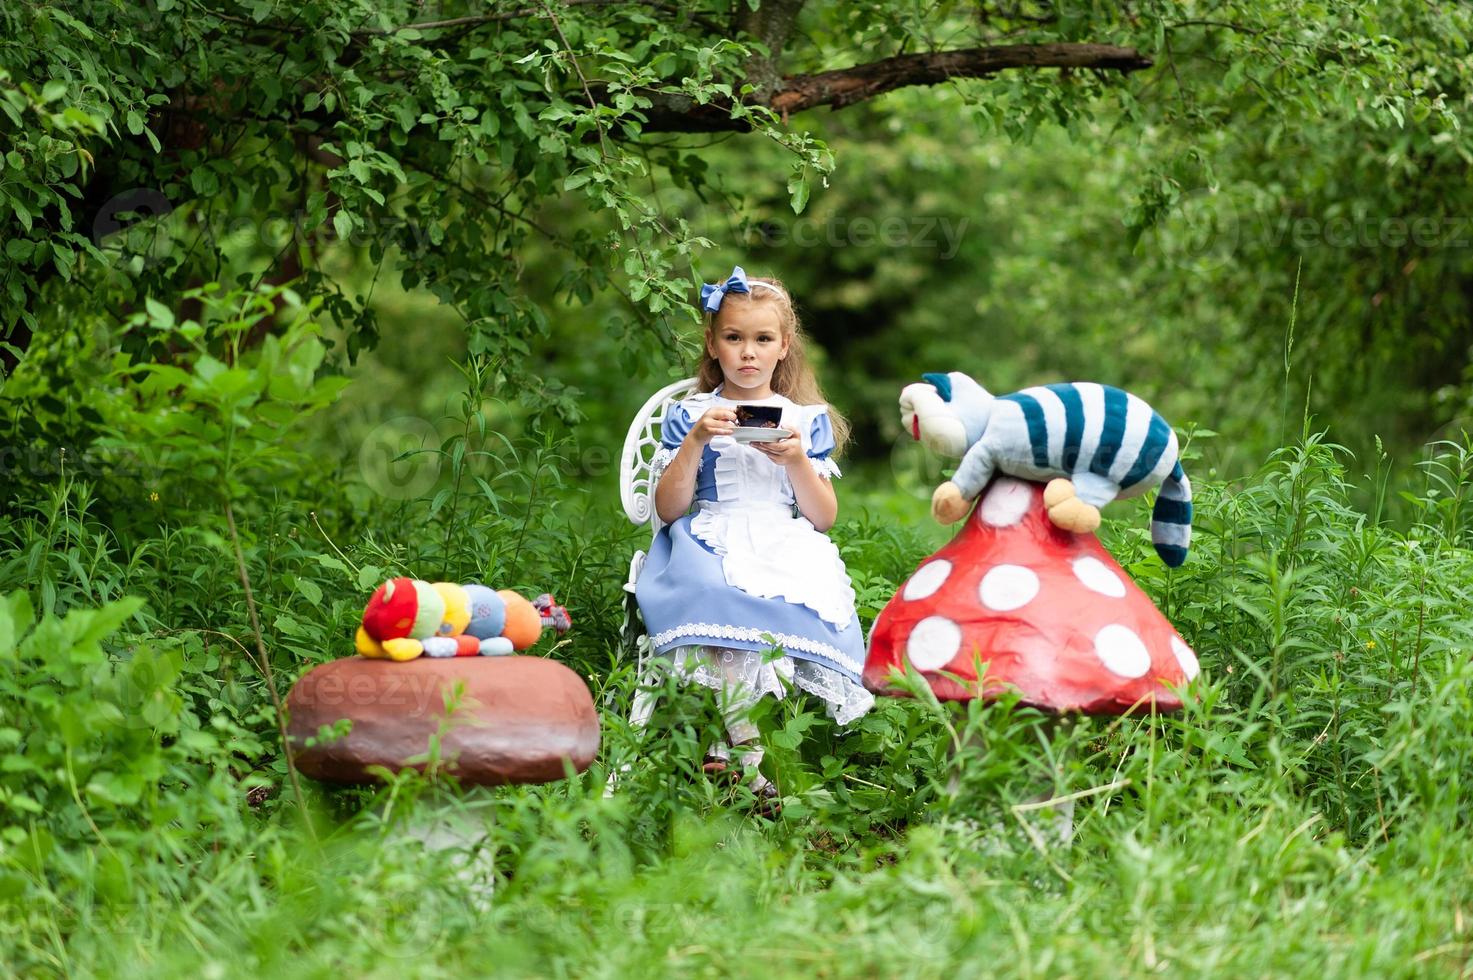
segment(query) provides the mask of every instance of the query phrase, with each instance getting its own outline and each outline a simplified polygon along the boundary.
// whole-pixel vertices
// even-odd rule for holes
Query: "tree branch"
[[[1087,43],[1055,43],[1004,45],[904,55],[839,70],[785,77],[770,98],[753,102],[765,106],[782,116],[822,106],[841,108],[908,86],[937,84],[955,78],[984,78],[1011,68],[1070,68],[1112,70],[1124,74],[1153,66],[1153,61],[1133,48]],[[662,93],[645,93],[654,103],[641,130],[645,132],[693,132],[744,131],[751,128],[748,121],[730,118],[730,104],[714,103],[700,104],[689,98]]]
[[[841,108],[908,86],[937,84],[953,78],[983,78],[1011,68],[1080,68],[1127,73],[1152,66],[1153,62],[1132,48],[1084,43],[1000,45],[897,56],[840,70],[778,78],[771,89],[755,91],[748,105],[767,108],[782,116],[821,106]],[[222,115],[247,116],[249,111],[230,107],[220,93],[225,83],[218,81],[210,93],[177,93],[163,114],[162,155],[145,149],[141,137],[123,137],[138,143],[136,158],[153,160],[151,179],[155,186],[177,176],[180,150],[202,147]],[[751,131],[750,119],[732,119],[733,103],[725,100],[702,103],[680,93],[641,91],[653,104],[644,113],[643,133],[719,133]],[[790,35],[801,0],[774,0],[768,22],[747,19],[743,29],[777,48]],[[87,183],[80,211],[94,215],[118,190],[115,169],[102,165]],[[22,322],[0,339],[0,371],[9,372],[31,339]],[[581,78],[585,97],[595,102],[608,101],[608,93],[597,81]],[[332,121],[328,113],[297,111],[295,120],[314,119],[322,132]],[[601,6],[642,0],[563,0],[562,6]],[[411,25],[423,30],[468,25],[468,18]],[[283,25],[246,23],[243,19],[211,12],[217,19],[270,31]],[[33,287],[37,288],[57,272],[50,263],[35,273]],[[481,16],[484,22],[535,12],[529,8]],[[262,124],[292,126],[292,118],[258,118]],[[642,5],[654,9],[675,10],[669,3],[644,1]],[[606,135],[615,136],[620,130],[611,128]]]
[[[774,95],[769,106],[779,113],[786,114],[825,105],[838,109],[906,86],[937,84],[953,78],[984,78],[1010,68],[1101,68],[1127,73],[1153,66],[1153,62],[1132,48],[1083,43],[1008,45],[904,55],[846,69],[786,78],[784,88]]]

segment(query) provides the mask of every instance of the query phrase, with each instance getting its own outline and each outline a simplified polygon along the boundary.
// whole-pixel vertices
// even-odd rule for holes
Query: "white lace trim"
[[[796,406],[800,412],[803,448],[806,454],[813,451],[812,441],[813,427],[819,418],[827,413],[828,407],[825,403],[816,405]],[[808,460],[819,476],[830,479],[839,478],[842,474],[836,462],[828,458],[819,458],[809,455]]]
[[[651,473],[661,475],[679,453],[679,449],[671,449],[660,445],[656,450],[651,460]],[[704,467],[705,456],[704,451],[698,456],[698,461],[696,473],[698,477]]]
[[[691,395],[676,404],[676,408],[685,413],[691,425],[701,415],[714,397],[711,393],[702,392]],[[672,449],[661,444],[656,449],[651,462],[652,468],[657,470],[668,466],[679,452],[679,447]],[[697,471],[698,476],[705,465],[704,446],[698,458]]]
[[[687,623],[661,632],[651,638],[652,647],[658,651],[679,639],[693,636],[716,640],[731,640],[766,643],[766,636],[771,636],[775,645],[787,650],[796,650],[824,657],[838,664],[848,667],[856,674],[862,672],[862,664],[850,666],[851,662],[845,653],[833,645],[804,637],[754,628],[730,626],[710,623]]]
[[[701,414],[713,399],[717,397],[713,392],[698,392],[690,395],[679,403],[679,407],[691,417],[692,421]],[[698,413],[692,412],[689,406],[701,407],[702,411]]]
[[[824,458],[809,457],[809,461],[815,471],[819,476],[831,479],[841,477],[842,474],[840,469],[835,462],[830,459]]]
[[[729,708],[739,711],[746,709],[768,693],[781,699],[792,685],[825,701],[828,714],[840,725],[845,725],[872,709],[876,700],[869,691],[827,666],[786,656],[770,661],[759,651],[726,649],[706,646],[685,646],[672,649],[663,655],[688,680],[725,693],[731,700]]]

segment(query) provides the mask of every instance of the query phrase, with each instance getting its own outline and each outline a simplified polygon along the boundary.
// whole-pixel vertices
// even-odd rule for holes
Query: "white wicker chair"
[[[620,467],[620,495],[625,514],[636,525],[650,524],[653,538],[663,526],[654,505],[654,492],[662,467],[655,464],[655,456],[660,447],[662,425],[669,410],[696,390],[695,378],[670,383],[649,397],[632,421],[623,446]],[[635,598],[636,585],[646,557],[646,551],[638,550],[632,556],[624,589],[624,616],[621,631],[628,652],[636,656],[636,689],[628,720],[632,727],[641,728],[647,723],[654,705],[649,669],[651,650],[649,637],[645,634]],[[619,773],[629,769],[627,762],[611,772],[606,790],[612,792]]]

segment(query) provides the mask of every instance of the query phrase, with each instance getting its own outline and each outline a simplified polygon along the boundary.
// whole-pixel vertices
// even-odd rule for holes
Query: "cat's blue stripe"
[[[1126,393],[1120,389],[1109,386],[1102,386],[1104,397],[1104,423],[1099,442],[1099,446],[1090,465],[1090,471],[1101,476],[1108,477],[1124,434],[1128,404]]]
[[[1152,515],[1153,522],[1189,525],[1192,521],[1192,505],[1190,501],[1183,501],[1171,499],[1164,496],[1158,496]]]
[[[1188,553],[1187,549],[1177,546],[1161,544],[1156,544],[1155,549],[1168,567],[1176,568],[1184,564]]]
[[[1023,411],[1027,427],[1034,465],[1041,468],[1049,467],[1047,425],[1044,411],[1035,398],[1028,395],[1014,394],[1006,396],[1002,399],[1015,402]]]
[[[1161,493],[1169,499],[1180,500],[1190,500],[1190,494],[1184,484],[1186,479],[1184,470],[1179,459],[1178,459],[1162,485]]]
[[[1057,384],[1047,386],[1060,400],[1065,410],[1066,424],[1061,466],[1064,471],[1071,473],[1075,471],[1085,426],[1082,398],[1076,385],[1072,384]]]
[[[923,380],[931,384],[946,403],[951,401],[953,392],[951,380],[946,374],[936,373],[927,373],[922,376]]]
[[[1120,482],[1121,490],[1128,489],[1141,481],[1154,470],[1167,446],[1170,435],[1170,429],[1162,417],[1153,411],[1145,439],[1133,466]]]

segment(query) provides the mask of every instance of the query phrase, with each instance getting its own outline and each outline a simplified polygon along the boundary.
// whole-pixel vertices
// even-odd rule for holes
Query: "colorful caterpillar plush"
[[[479,584],[432,583],[408,578],[395,578],[381,585],[369,600],[355,638],[356,651],[364,657],[409,661],[423,654],[436,657],[504,655],[531,647],[539,638],[544,626],[552,626],[560,635],[572,626],[567,611],[545,593],[532,602],[509,590],[497,592]]]
[[[994,397],[965,373],[923,374],[924,382],[905,386],[900,397],[902,423],[915,438],[940,454],[962,458],[955,476],[935,490],[931,513],[941,523],[950,524],[965,516],[996,470],[1029,480],[1050,480],[1043,499],[1054,524],[1073,533],[1093,532],[1100,524],[1099,508],[1119,497],[1132,497],[1160,484],[1151,524],[1153,546],[1168,567],[1180,566],[1188,554],[1192,516],[1191,487],[1180,463],[1176,434],[1144,400],[1117,388],[1093,383],[1057,384],[1028,388],[1013,394]]]

